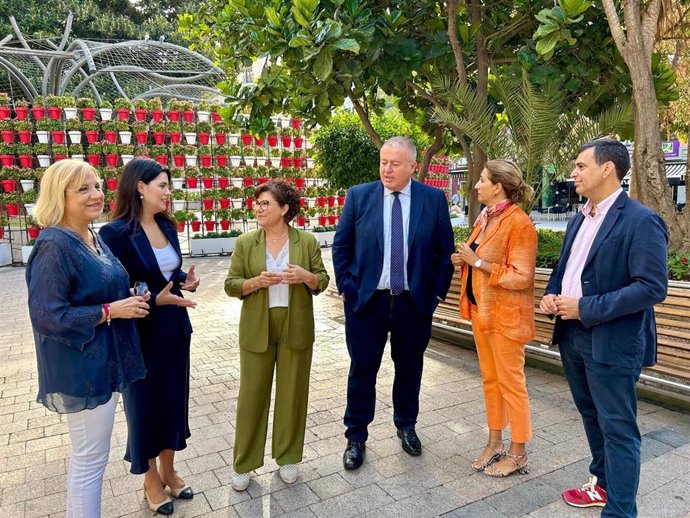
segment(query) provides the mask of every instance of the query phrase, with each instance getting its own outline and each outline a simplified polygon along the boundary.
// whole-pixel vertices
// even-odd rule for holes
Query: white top
[[[597,205],[595,215],[591,215],[593,204],[589,199],[581,209],[584,219],[573,241],[562,280],[561,295],[578,299],[582,297],[582,284],[581,277],[593,243],[602,225],[609,210],[622,192],[621,187]]]
[[[390,279],[391,247],[391,216],[394,198],[393,191],[384,187],[383,192],[384,199],[383,208],[383,228],[384,240],[383,247],[384,253],[382,273],[376,289],[391,290]],[[401,203],[404,244],[404,263],[405,289],[409,289],[407,272],[408,252],[408,234],[410,214],[411,198],[411,180],[400,192],[399,199]]]
[[[285,244],[278,254],[274,259],[267,246],[266,249],[266,264],[268,272],[280,273],[288,266],[289,260],[289,237]],[[268,287],[269,304],[269,308],[278,307],[288,307],[289,295],[289,284],[276,284]]]
[[[169,281],[173,273],[180,265],[180,258],[171,244],[169,242],[165,248],[158,248],[152,247],[154,253],[160,270],[165,279]]]

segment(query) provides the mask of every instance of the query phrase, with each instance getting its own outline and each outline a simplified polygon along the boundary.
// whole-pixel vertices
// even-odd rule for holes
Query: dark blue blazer
[[[172,305],[157,306],[155,301],[158,293],[169,283],[160,271],[156,258],[147,236],[139,224],[129,223],[123,219],[118,219],[100,228],[99,234],[123,265],[129,274],[131,284],[137,281],[147,282],[151,294],[149,315],[145,318],[137,319],[143,349],[156,343],[163,347],[168,341],[177,339],[181,335],[188,338],[192,331],[192,326],[186,308]],[[156,216],[157,223],[180,257],[180,266],[173,274],[170,280],[174,283],[171,293],[181,296],[180,284],[186,280],[186,273],[181,270],[182,259],[179,241],[175,228],[162,217]]]
[[[655,365],[656,361],[656,327],[653,306],[666,298],[668,281],[667,262],[667,228],[660,216],[623,192],[614,202],[595,238],[587,258],[581,278],[583,295],[579,302],[580,320],[584,327],[592,330],[592,356],[599,363],[632,368]],[[560,294],[563,276],[574,239],[585,217],[579,212],[568,224],[559,261],[551,276],[545,294]],[[564,323],[557,316],[553,336],[553,344],[560,344]]]
[[[376,290],[383,268],[384,251],[383,210],[383,185],[381,180],[353,187],[349,190],[334,239],[332,254],[338,292],[344,294],[346,302],[355,312],[360,312]],[[408,235],[407,279],[413,303],[420,313],[430,316],[434,311],[440,299],[445,299],[454,271],[450,258],[454,250],[454,243],[447,202],[442,191],[413,181],[411,185],[411,200]]]

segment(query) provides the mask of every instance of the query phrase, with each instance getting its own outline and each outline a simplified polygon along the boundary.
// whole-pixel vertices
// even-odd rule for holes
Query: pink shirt
[[[597,205],[594,217],[590,213],[594,204],[589,199],[581,209],[584,219],[573,242],[566,266],[562,281],[561,296],[579,299],[582,295],[581,276],[593,242],[605,218],[608,211],[622,191],[622,187],[603,200]]]

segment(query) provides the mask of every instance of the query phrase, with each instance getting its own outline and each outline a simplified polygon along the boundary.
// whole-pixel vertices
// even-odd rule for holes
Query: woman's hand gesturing
[[[168,305],[173,305],[191,308],[196,308],[197,303],[192,300],[170,293],[174,283],[171,280],[158,294],[155,301],[157,306]]]

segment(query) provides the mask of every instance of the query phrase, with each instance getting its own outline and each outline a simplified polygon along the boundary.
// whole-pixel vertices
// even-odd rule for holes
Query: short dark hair
[[[261,194],[265,192],[270,193],[281,206],[288,205],[288,209],[284,217],[285,222],[288,223],[296,217],[300,210],[300,195],[298,190],[292,184],[282,180],[271,180],[266,183],[259,185],[256,189],[254,195],[254,199],[258,199]]]
[[[597,165],[601,165],[606,162],[610,161],[614,164],[619,181],[622,181],[625,176],[628,172],[630,168],[630,159],[628,150],[624,144],[617,140],[610,138],[601,138],[583,144],[579,150],[578,154],[588,149],[593,148],[595,161]]]
[[[151,159],[139,158],[135,158],[125,165],[118,184],[117,203],[114,215],[114,219],[123,218],[130,224],[138,225],[140,223],[143,211],[141,200],[137,187],[139,181],[148,184],[162,173],[166,173],[169,183],[171,178],[170,170],[162,167],[158,162]],[[159,214],[174,226],[174,221],[170,215],[169,209]]]

